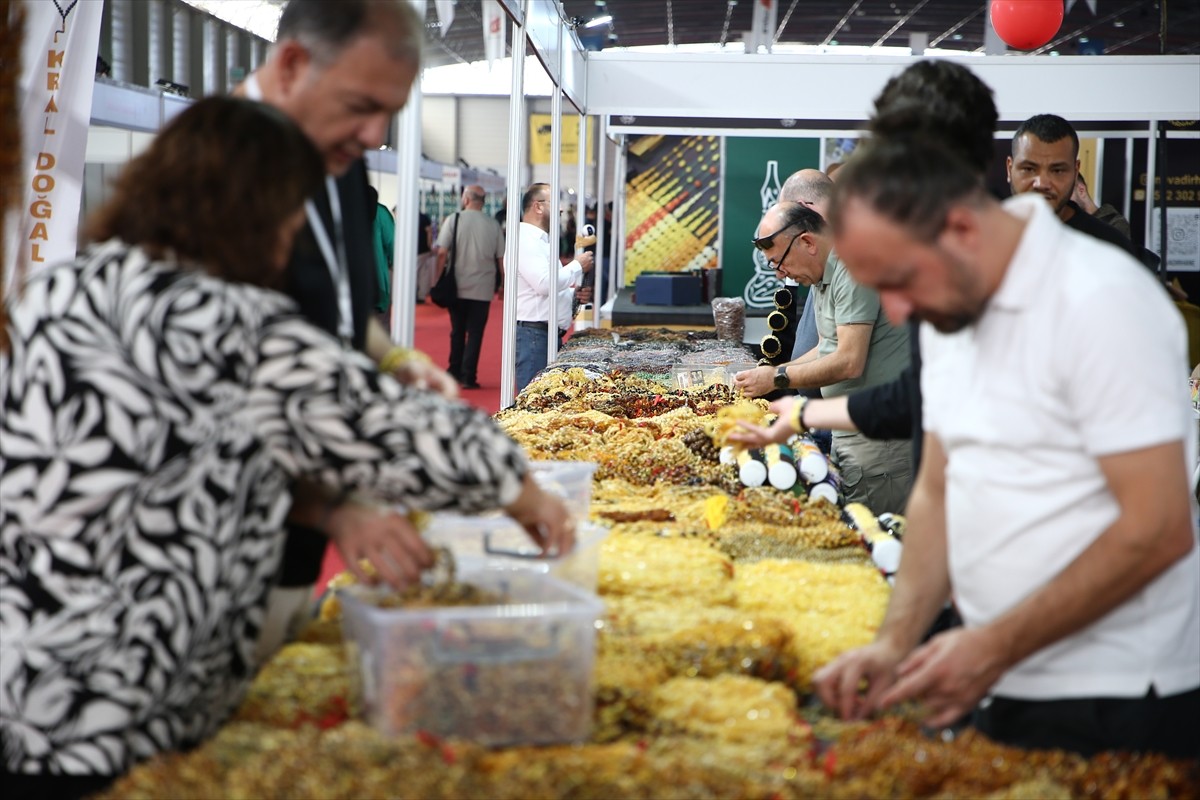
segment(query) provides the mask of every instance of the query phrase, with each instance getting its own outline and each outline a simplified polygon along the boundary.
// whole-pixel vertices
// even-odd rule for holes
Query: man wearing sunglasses
[[[877,293],[854,283],[834,250],[822,216],[801,203],[784,202],[771,207],[762,218],[752,244],[765,254],[780,279],[791,278],[813,291],[819,343],[801,357],[779,367],[763,366],[737,374],[735,384],[750,396],[762,396],[776,389],[820,388],[824,397],[841,396],[862,388],[892,381],[909,364],[907,330],[891,326],[884,316]],[[874,513],[902,512],[912,480],[911,455],[907,440],[873,441],[854,431],[835,431],[831,455],[842,471],[846,501],[865,503]]]

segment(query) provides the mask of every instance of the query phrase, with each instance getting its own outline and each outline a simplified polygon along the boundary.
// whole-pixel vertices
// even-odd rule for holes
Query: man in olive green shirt
[[[820,387],[824,397],[838,396],[895,379],[909,362],[908,330],[891,326],[883,313],[877,292],[855,284],[833,250],[823,217],[804,205],[784,202],[766,211],[756,233],[755,245],[764,252],[780,279],[790,277],[811,288],[814,298],[819,341],[817,347],[785,365],[758,367],[736,375],[736,385],[752,396],[760,396],[777,389]],[[835,431],[831,456],[842,472],[846,501],[865,503],[874,513],[903,512],[912,481],[911,446],[907,440],[869,440],[857,432]]]

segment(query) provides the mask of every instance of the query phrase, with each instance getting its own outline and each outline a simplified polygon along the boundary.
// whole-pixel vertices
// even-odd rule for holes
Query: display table
[[[610,528],[599,550],[595,589],[607,610],[597,627],[591,736],[577,745],[490,748],[423,730],[387,737],[352,719],[357,682],[347,674],[348,652],[336,621],[316,621],[265,667],[233,719],[216,737],[190,753],[164,755],[139,767],[103,796],[107,800],[153,797],[656,798],[971,797],[1187,797],[1200,779],[1200,767],[1155,757],[1105,753],[1091,761],[1059,752],[1027,752],[995,744],[968,730],[955,734],[921,728],[906,708],[860,723],[844,723],[809,699],[814,671],[843,651],[870,642],[885,613],[891,591],[863,544],[882,535],[875,518],[794,492],[741,485],[737,467],[721,463],[709,432],[738,396],[724,383],[679,391],[642,375],[646,367],[694,358],[694,364],[744,350],[709,333],[625,328],[579,334],[496,421],[536,460],[585,461],[596,465],[589,518]],[[486,690],[474,665],[448,661],[445,674],[460,676],[463,692]],[[512,692],[512,713],[522,713],[521,696]]]

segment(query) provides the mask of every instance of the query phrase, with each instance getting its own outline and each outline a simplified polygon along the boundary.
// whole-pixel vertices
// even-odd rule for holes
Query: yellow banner
[[[530,114],[530,164],[552,164],[552,117],[548,114]],[[577,116],[566,116],[562,118],[561,141],[561,164],[578,164],[579,129]],[[586,123],[587,144],[586,151],[587,164],[594,164],[594,118],[587,118]]]

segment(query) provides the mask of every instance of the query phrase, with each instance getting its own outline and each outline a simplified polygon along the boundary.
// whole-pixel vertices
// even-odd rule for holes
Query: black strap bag
[[[457,235],[457,225],[459,214],[455,213],[452,225],[452,239],[451,243],[449,261],[445,270],[431,289],[428,296],[434,304],[447,310],[458,303],[458,291],[455,273],[455,265],[457,253],[456,239]]]

